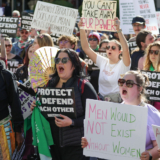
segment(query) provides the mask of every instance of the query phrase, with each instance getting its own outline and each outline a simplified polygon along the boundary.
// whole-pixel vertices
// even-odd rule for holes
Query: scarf
[[[21,40],[19,40],[18,45],[18,47],[22,49],[26,47],[29,43],[29,41],[25,41],[25,42]]]

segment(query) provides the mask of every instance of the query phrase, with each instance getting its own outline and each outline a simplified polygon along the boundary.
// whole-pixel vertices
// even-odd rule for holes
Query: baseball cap
[[[88,37],[90,38],[91,36],[95,36],[98,40],[99,43],[100,41],[100,37],[99,33],[95,32],[91,32]]]
[[[136,23],[143,24],[145,23],[145,19],[141,16],[137,16],[132,19],[132,24]]]

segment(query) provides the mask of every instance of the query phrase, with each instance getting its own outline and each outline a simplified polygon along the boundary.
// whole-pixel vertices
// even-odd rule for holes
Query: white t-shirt
[[[107,95],[111,93],[114,93],[119,92],[118,80],[120,77],[120,75],[122,75],[126,73],[126,72],[130,70],[131,63],[127,68],[123,62],[123,60],[121,60],[116,64],[109,64],[109,59],[105,57],[98,55],[97,56],[96,63],[99,68],[100,68],[99,81],[99,93],[103,96]]]

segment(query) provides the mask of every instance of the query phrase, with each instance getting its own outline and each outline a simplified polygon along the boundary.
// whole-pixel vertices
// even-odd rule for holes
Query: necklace
[[[114,67],[115,67],[117,63],[114,65],[112,67],[110,63],[109,66],[109,71],[111,72]]]

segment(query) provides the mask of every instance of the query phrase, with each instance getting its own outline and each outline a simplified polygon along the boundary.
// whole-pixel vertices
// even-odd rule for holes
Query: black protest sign
[[[24,13],[22,14],[21,25],[22,29],[30,30],[31,28],[31,23],[33,18],[33,14],[28,13]]]
[[[38,94],[40,97],[41,104],[40,109],[42,114],[47,118],[61,117],[60,116],[60,114],[67,116],[70,118],[76,118],[75,97],[74,88],[44,88],[38,88]]]
[[[20,18],[14,17],[0,17],[0,26],[1,32],[3,35],[7,35],[9,37],[16,37],[17,30],[19,19]]]
[[[58,45],[58,40],[61,35],[62,34],[55,34],[57,33],[53,34],[52,33],[51,37],[53,41],[54,44],[57,45]]]
[[[156,101],[160,102],[160,72],[144,71],[142,71],[142,73],[148,75],[149,80],[149,84],[146,89],[146,93],[148,96],[148,100],[152,101]]]
[[[12,59],[7,61],[8,65],[8,70],[12,72],[12,73],[16,73],[15,72],[17,69],[19,65],[19,61],[15,60],[16,59]]]
[[[86,55],[84,60],[88,65],[88,70],[90,71],[95,70],[99,70],[98,66]],[[105,51],[98,51],[100,52],[95,52],[98,54],[104,57],[108,57],[107,56]]]

